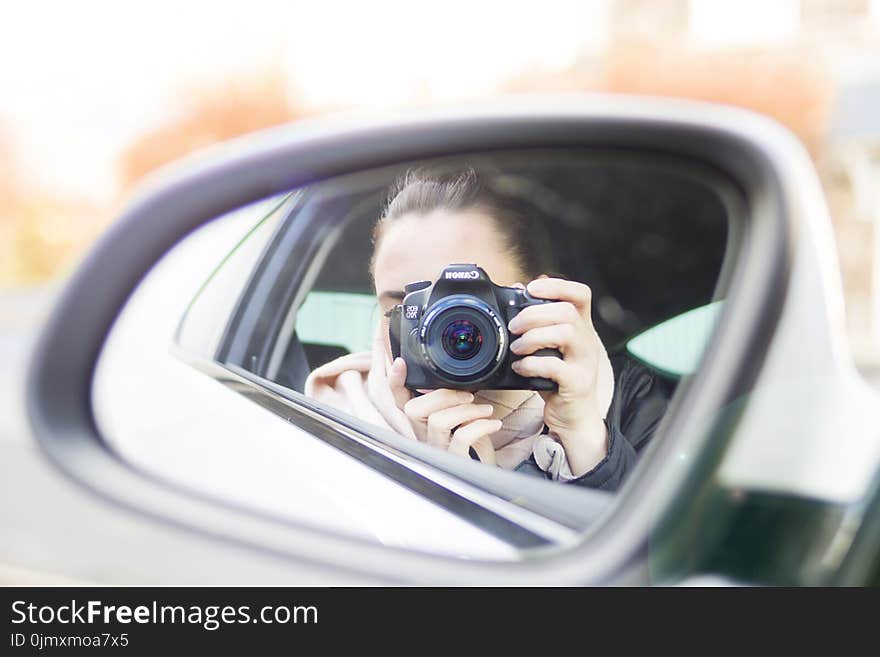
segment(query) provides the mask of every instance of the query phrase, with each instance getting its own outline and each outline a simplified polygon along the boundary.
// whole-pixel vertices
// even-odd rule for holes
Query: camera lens
[[[507,331],[493,308],[477,297],[465,294],[456,294],[444,298],[432,305],[427,311],[419,332],[419,343],[425,362],[441,380],[456,384],[476,385],[490,377],[500,365],[507,350]]]
[[[447,353],[454,358],[460,360],[469,359],[478,353],[482,345],[483,337],[478,327],[468,320],[460,319],[449,323],[442,333],[443,346]]]

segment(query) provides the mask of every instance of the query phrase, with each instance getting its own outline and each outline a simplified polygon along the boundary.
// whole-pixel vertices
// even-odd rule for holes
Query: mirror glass
[[[523,149],[425,160],[339,176],[232,210],[186,237],[147,274],[118,317],[99,360],[92,388],[95,419],[107,445],[129,464],[184,490],[283,522],[307,525],[384,544],[457,557],[506,560],[567,545],[614,508],[616,493],[638,472],[656,440],[663,440],[665,414],[673,395],[683,394],[715,326],[732,274],[743,204],[731,183],[695,163],[649,153],[564,149]]]

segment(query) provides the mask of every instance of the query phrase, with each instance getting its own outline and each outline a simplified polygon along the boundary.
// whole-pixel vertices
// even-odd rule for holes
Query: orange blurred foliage
[[[9,139],[4,131],[0,129],[0,207],[4,208],[13,203],[18,195],[17,182],[18,165]]]
[[[567,71],[550,75],[536,71],[518,76],[505,85],[506,91],[589,91],[686,98],[742,107],[774,118],[798,136],[816,158],[821,150],[833,97],[833,82],[824,67],[809,51],[797,52],[790,50],[734,50],[711,52],[697,52],[644,43],[633,43],[614,47],[598,59],[584,58]]]
[[[617,47],[607,59],[604,87],[607,91],[691,98],[742,107],[770,116],[792,130],[815,156],[820,148],[829,116],[833,95],[832,81],[822,64],[810,56],[809,51],[773,50],[696,53],[658,48]]]
[[[244,79],[231,80],[192,92],[178,116],[159,129],[144,135],[124,150],[119,161],[119,174],[123,192],[148,172],[206,146],[250,132],[284,123],[301,117],[305,114],[289,102],[283,70],[269,70]]]
[[[45,190],[32,188],[22,181],[21,166],[10,143],[0,131],[0,288],[16,285],[41,283],[55,276],[92,242],[102,224],[98,209],[84,202],[55,195]]]
[[[64,275],[97,237],[119,209],[115,207],[94,207],[81,201],[61,196],[49,189],[25,189],[15,176],[20,170],[11,147],[0,132],[0,287],[43,282]],[[287,95],[287,86],[282,72],[269,70],[257,73],[245,79],[233,79],[199,89],[188,89],[180,111],[161,128],[140,137],[122,151],[118,165],[120,189],[119,202],[125,198],[136,181],[149,172],[201,148],[236,136],[296,119],[306,114],[290,104]]]

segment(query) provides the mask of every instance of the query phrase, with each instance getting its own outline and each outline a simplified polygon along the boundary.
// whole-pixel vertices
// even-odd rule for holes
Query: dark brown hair
[[[540,229],[540,222],[529,218],[528,211],[522,201],[492,189],[491,181],[480,176],[471,168],[453,173],[435,173],[422,169],[412,169],[398,179],[391,189],[384,209],[373,230],[374,258],[377,247],[386,226],[407,215],[424,216],[439,210],[453,212],[471,210],[480,210],[492,220],[497,231],[501,235],[508,253],[514,258],[521,272],[532,278],[554,269],[552,256],[547,237]]]

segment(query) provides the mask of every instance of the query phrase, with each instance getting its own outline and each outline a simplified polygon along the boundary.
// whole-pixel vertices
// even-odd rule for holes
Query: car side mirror
[[[43,450],[62,471],[110,500],[173,523],[300,559],[320,560],[376,577],[423,581],[607,582],[681,571],[683,558],[675,543],[694,528],[670,523],[674,517],[700,518],[702,501],[719,496],[719,476],[741,482],[748,457],[724,461],[750,392],[762,376],[791,294],[807,296],[803,259],[819,259],[808,235],[824,220],[809,159],[792,137],[774,123],[742,111],[682,102],[588,97],[524,101],[375,122],[308,121],[230,142],[154,177],[73,275],[42,333],[33,361],[28,396],[31,424]],[[383,319],[372,285],[371,234],[392,183],[409,170],[424,166],[475,170],[549,220],[537,220],[576,277],[591,278],[595,330],[612,356],[619,351],[671,391],[655,440],[638,457],[635,473],[613,496],[599,484],[588,490],[556,481],[549,466],[531,478],[436,449],[388,420],[378,428],[350,405],[334,407],[307,395],[307,379],[321,366],[376,348],[374,329]],[[335,464],[321,482],[286,475],[326,460]],[[821,327],[838,292],[824,287],[811,313]],[[820,360],[838,348],[814,333],[801,344]],[[408,533],[393,525],[380,511],[413,523]],[[595,246],[587,259],[578,244]]]

